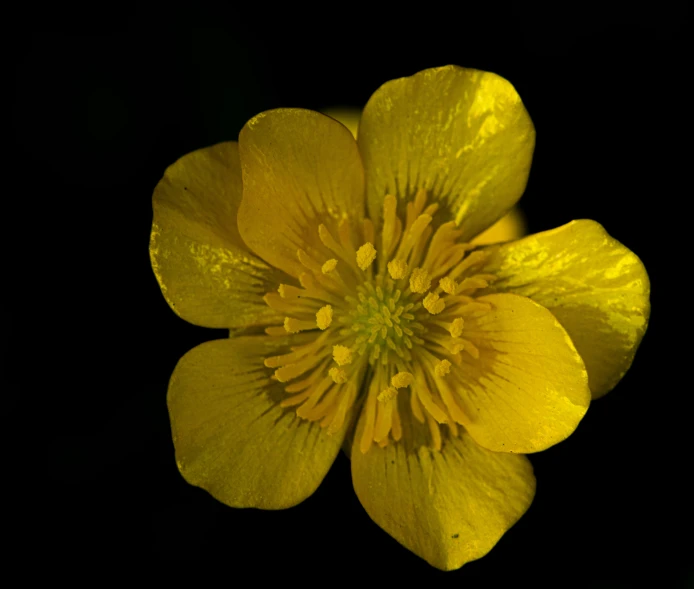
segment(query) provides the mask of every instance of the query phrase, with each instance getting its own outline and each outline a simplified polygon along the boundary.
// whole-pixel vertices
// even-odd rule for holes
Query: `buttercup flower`
[[[185,478],[229,506],[277,509],[293,506],[314,493],[344,443],[350,455],[354,488],[369,516],[395,539],[439,569],[451,570],[486,554],[531,505],[536,483],[526,453],[542,451],[572,434],[593,399],[607,393],[627,370],[648,323],[649,281],[641,261],[594,221],[582,220],[511,242],[482,246],[470,242],[514,205],[526,186],[535,140],[534,126],[512,84],[495,74],[449,66],[388,82],[375,92],[363,111],[357,140],[336,120],[309,110],[281,109],[261,113],[246,124],[238,140],[189,153],[170,167],[156,188],[150,250],[153,268],[167,302],[178,315],[194,324],[231,330],[229,339],[206,342],[187,353],[176,366],[169,385],[168,402],[178,467]]]

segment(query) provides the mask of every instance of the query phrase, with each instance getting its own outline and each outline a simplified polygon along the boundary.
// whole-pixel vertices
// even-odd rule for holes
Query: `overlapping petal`
[[[566,332],[550,312],[528,298],[510,294],[494,294],[477,298],[479,302],[492,304],[492,311],[466,316],[464,334],[479,350],[479,358],[475,359],[464,353],[461,364],[453,367],[449,375],[439,379],[439,388],[446,386],[458,395],[462,411],[465,416],[464,426],[477,443],[490,450],[503,452],[530,453],[544,450],[568,437],[575,429],[587,410],[590,402],[587,375],[582,361]]]
[[[345,220],[360,223],[364,215],[364,173],[356,142],[348,129],[330,117],[311,111],[299,109],[278,109],[263,113],[251,119],[241,131],[239,139],[241,163],[243,174],[243,199],[238,216],[239,230],[245,242],[259,255],[273,265],[296,277],[307,270],[297,259],[297,250],[301,249],[322,262],[332,256],[319,239],[318,226],[323,223],[335,237],[339,224]]]
[[[189,483],[204,488],[219,500],[230,506],[280,509],[295,505],[310,496],[320,484],[338,453],[345,434],[346,426],[330,436],[316,423],[301,419],[290,409],[280,408],[279,399],[286,397],[281,384],[271,378],[263,363],[264,356],[286,352],[289,338],[272,338],[268,336],[248,336],[206,342],[188,352],[176,366],[169,385],[168,402],[177,463],[182,474]]]
[[[533,124],[512,84],[495,74],[452,66],[423,70],[413,76],[389,81],[375,92],[364,109],[359,129],[358,141],[366,172],[368,209],[373,220],[379,218],[385,194],[397,195],[401,205],[412,197],[419,188],[425,188],[433,198],[445,206],[463,231],[462,240],[468,240],[493,224],[519,199],[525,188],[530,168],[535,139]]]
[[[165,298],[173,310],[186,321],[206,327],[228,328],[275,323],[279,317],[263,301],[262,296],[286,278],[285,274],[271,267],[251,253],[241,239],[235,221],[241,198],[241,179],[238,146],[235,142],[226,142],[187,154],[169,167],[155,189],[153,197],[153,223],[150,244],[150,256],[153,269]]]
[[[352,477],[357,496],[371,518],[401,544],[439,569],[452,570],[485,555],[527,510],[534,496],[535,482],[530,462],[524,456],[492,452],[481,447],[464,431],[457,438],[445,436],[441,452],[412,442],[418,437],[408,433],[401,443],[389,444],[385,448],[373,447],[364,455],[357,444],[366,418],[362,414],[351,455]]]
[[[646,270],[638,257],[607,233],[601,225],[591,220],[578,220],[549,231],[529,236],[519,241],[492,247],[490,257],[483,271],[495,273],[499,277],[487,292],[510,292],[529,297],[550,310],[567,331],[586,366],[593,398],[602,396],[614,387],[630,366],[647,326],[650,310],[650,284]]]
[[[484,245],[495,244],[519,239],[527,234],[525,219],[522,213],[518,207],[514,206],[509,212],[500,219],[493,225],[471,240],[471,243],[475,245]]]

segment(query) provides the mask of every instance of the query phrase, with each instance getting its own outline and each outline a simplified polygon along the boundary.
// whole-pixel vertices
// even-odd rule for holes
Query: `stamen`
[[[437,314],[443,311],[445,307],[445,302],[441,299],[439,295],[433,292],[429,292],[426,296],[423,301],[423,305],[427,311],[433,315]]]
[[[346,372],[343,368],[336,367],[332,367],[329,371],[330,376],[335,383],[340,384],[344,383],[348,381],[348,376]]]
[[[291,317],[285,317],[284,324],[284,328],[287,333],[297,333],[308,330],[315,329],[316,325],[315,321],[303,320],[298,319]]]
[[[341,243],[344,248],[348,251],[354,251],[354,246],[352,242],[352,234],[350,221],[348,217],[343,217],[338,225],[338,235]]]
[[[411,274],[409,282],[411,291],[415,293],[424,293],[430,288],[431,282],[427,271],[422,268],[414,268]]]
[[[466,317],[490,310],[490,304],[477,302],[475,291],[486,288],[496,276],[482,273],[481,264],[489,254],[457,241],[463,235],[454,222],[431,225],[440,203],[427,204],[427,191],[421,188],[405,207],[406,219],[398,217],[398,199],[392,194],[384,198],[382,223],[379,235],[372,221],[344,217],[317,228],[322,247],[297,250],[297,257],[306,270],[298,276],[301,287],[281,284],[277,293],[265,294],[265,302],[284,320],[283,325],[264,328],[272,336],[309,332],[295,337],[289,353],[266,358],[265,365],[274,371],[272,379],[286,384],[287,397],[279,404],[334,434],[346,427],[349,412],[356,402],[367,367],[371,377],[363,407],[365,414],[359,449],[365,454],[374,443],[381,447],[400,440],[409,430],[400,410],[409,411],[412,418],[430,430],[432,448],[442,449],[441,424],[446,423],[453,437],[469,419],[468,399],[458,392],[463,373],[452,365],[463,367],[463,350],[475,359],[481,354],[475,345],[463,337]],[[328,260],[323,246],[335,254]],[[398,393],[410,396],[399,400]]]
[[[396,215],[397,203],[396,197],[392,195],[386,195],[384,199],[384,209],[382,237],[382,254],[388,259],[394,250],[397,243],[396,228],[396,224],[399,220]]]
[[[440,451],[442,447],[442,441],[439,424],[432,418],[430,414],[427,414],[427,421],[432,439],[433,445],[436,450]]]
[[[358,267],[363,271],[366,271],[372,264],[376,257],[377,253],[372,243],[367,242],[357,250],[356,256]]]
[[[469,277],[463,280],[458,287],[457,292],[462,292],[462,291],[482,289],[488,286],[490,281],[495,279],[496,276],[488,274],[480,274]]]
[[[450,420],[443,408],[438,405],[435,400],[436,399],[428,387],[426,381],[423,370],[418,363],[415,367],[415,371],[417,378],[417,383],[414,389],[415,394],[416,394],[429,415],[430,415],[439,423],[446,423]]]
[[[284,298],[275,292],[270,292],[265,294],[263,298],[266,304],[271,308],[285,315],[308,314],[314,314],[317,306],[319,305],[318,301],[306,298]]]
[[[337,432],[344,424],[347,412],[354,402],[358,393],[358,388],[356,384],[352,382],[347,387],[347,391],[342,393],[342,397],[333,416],[328,426],[327,433],[331,435]],[[323,426],[323,421],[320,425]]]
[[[337,265],[338,261],[335,259],[329,259],[322,265],[321,270],[322,273],[327,275],[334,271]]]
[[[272,356],[265,358],[264,363],[265,367],[274,368],[297,362],[304,357],[317,353],[322,348],[325,341],[325,333],[312,342],[308,344],[296,347],[292,347],[292,352],[285,354],[276,356]]]
[[[464,346],[464,350],[468,353],[475,359],[479,359],[480,354],[479,350],[471,341],[467,340],[462,340]]]
[[[387,444],[387,438],[392,426],[392,417],[393,411],[397,410],[395,399],[392,390],[386,389],[380,393],[378,398],[380,402],[377,407],[377,413],[374,431],[374,440],[383,447]]]
[[[348,347],[341,345],[333,345],[333,358],[337,364],[341,366],[350,364],[353,360],[353,356],[352,352]]]
[[[278,290],[279,295],[283,298],[300,298],[303,296],[307,296],[307,292],[302,289],[292,285],[280,284]]]
[[[428,215],[420,215],[412,225],[406,232],[400,243],[395,257],[398,259],[406,259],[410,252],[419,241],[425,230],[432,221],[432,217]]]
[[[408,387],[413,381],[414,377],[411,373],[407,372],[399,372],[391,378],[391,384],[395,389]]]
[[[414,390],[410,395],[411,408],[413,415],[420,423],[424,423],[425,419],[421,403],[418,396]]]
[[[275,371],[273,375],[279,382],[287,382],[297,377],[306,372],[318,364],[325,357],[318,353],[317,352],[315,355],[311,355],[297,362],[285,365]]]
[[[387,267],[390,276],[393,280],[397,280],[401,279],[405,277],[407,273],[407,263],[402,260],[395,260],[388,262]]]
[[[377,397],[380,384],[380,374],[378,371],[374,376],[369,386],[369,390],[363,411],[365,411],[364,426],[360,443],[360,451],[364,454],[369,450],[374,440],[374,431],[377,408]]]
[[[302,249],[297,249],[297,257],[302,265],[312,272],[316,274],[320,273],[321,269],[321,265],[315,260],[306,252]]]
[[[326,305],[319,310],[316,314],[316,324],[322,331],[328,328],[332,322],[333,314],[333,309],[331,305]],[[286,320],[285,325],[286,327]]]
[[[362,224],[364,240],[367,242],[375,243],[375,228],[373,222],[368,218],[364,218]]]
[[[271,336],[286,336],[286,331],[283,326],[270,326],[265,328],[265,333]]]
[[[451,295],[455,293],[458,286],[455,280],[449,277],[445,277],[440,280],[439,285],[444,292]]]
[[[337,242],[330,232],[324,224],[320,224],[318,228],[319,237],[322,243],[329,249],[340,256],[343,252],[343,247]]]
[[[450,373],[451,364],[447,359],[443,359],[438,363],[437,363],[434,370],[437,377],[443,377]]]
[[[450,333],[452,337],[457,338],[461,336],[463,332],[464,322],[463,318],[456,318],[450,325],[449,329],[449,333]]]
[[[385,389],[378,394],[377,399],[380,403],[386,403],[393,400],[397,397],[398,392],[396,387],[390,386]]]

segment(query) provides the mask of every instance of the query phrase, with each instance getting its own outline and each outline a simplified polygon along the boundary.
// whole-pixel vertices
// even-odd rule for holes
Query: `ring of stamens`
[[[331,229],[320,224],[317,234],[327,253],[322,260],[300,249],[296,255],[306,271],[299,276],[299,285],[280,285],[277,292],[265,295],[266,304],[285,316],[283,324],[265,329],[272,336],[299,335],[307,341],[293,347],[288,354],[266,358],[265,365],[274,370],[272,378],[285,384],[286,398],[280,403],[304,419],[319,422],[330,434],[345,428],[349,413],[358,401],[363,403],[364,423],[358,447],[366,453],[374,442],[380,446],[402,439],[401,411],[405,406],[415,420],[428,427],[433,448],[442,449],[441,424],[446,424],[450,436],[457,436],[459,427],[469,423],[459,391],[461,354],[479,358],[478,346],[464,336],[466,319],[490,310],[490,305],[475,300],[475,292],[488,286],[496,277],[475,271],[486,259],[485,251],[472,251],[471,245],[457,242],[461,234],[453,222],[443,223],[434,231],[431,226],[438,204],[426,205],[426,191],[422,190],[406,205],[404,223],[397,213],[397,200],[392,194],[385,197],[380,235],[376,235],[372,221],[366,218],[358,228],[347,218]],[[362,240],[362,246],[355,247],[355,236]],[[371,380],[362,388],[367,373]]]

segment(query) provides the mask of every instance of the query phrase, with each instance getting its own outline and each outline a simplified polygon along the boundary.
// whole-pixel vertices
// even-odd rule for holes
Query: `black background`
[[[497,9],[473,13],[460,4],[458,16],[420,5],[407,23],[370,24],[368,13],[345,6],[333,15],[293,11],[293,19],[317,18],[315,24],[268,23],[265,15],[188,9],[163,15],[102,15],[87,28],[43,25],[23,32],[12,50],[14,77],[10,140],[19,160],[10,172],[22,181],[7,198],[20,205],[19,215],[4,220],[7,235],[18,235],[7,263],[15,265],[21,288],[13,289],[8,370],[12,401],[29,401],[28,413],[10,414],[29,456],[23,465],[41,481],[24,517],[35,523],[20,552],[38,562],[52,562],[72,573],[155,566],[161,575],[190,566],[202,573],[222,571],[224,585],[247,586],[248,580],[322,583],[354,577],[364,583],[448,580],[469,588],[507,585],[618,587],[684,585],[691,545],[691,516],[684,475],[690,472],[686,402],[692,391],[676,355],[672,321],[691,323],[682,280],[691,251],[678,248],[685,195],[685,145],[689,145],[691,96],[685,89],[692,68],[684,56],[684,10],[660,6],[656,12],[516,10],[502,20]],[[148,252],[152,191],[166,167],[188,151],[234,138],[247,119],[265,109],[292,105],[317,110],[340,105],[361,107],[381,82],[448,63],[497,72],[512,82],[525,102],[537,129],[537,145],[529,185],[521,203],[532,233],[580,218],[593,218],[643,259],[652,280],[653,319],[631,370],[613,392],[593,405],[573,437],[532,459],[539,485],[533,506],[486,557],[452,573],[440,573],[403,548],[371,522],[352,491],[348,460],[341,454],[319,490],[300,506],[281,512],[230,509],[183,481],[175,466],[165,400],[168,379],[178,359],[191,347],[225,333],[196,327],[177,318],[164,301],[150,267]]]

